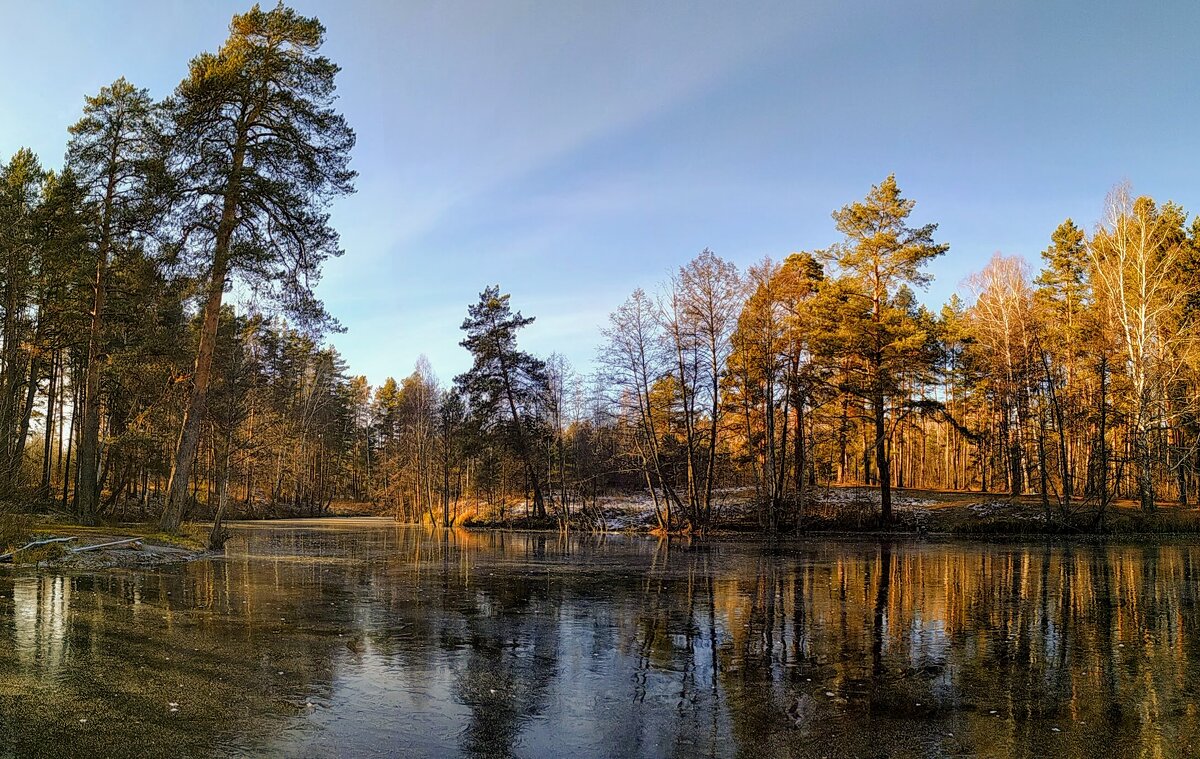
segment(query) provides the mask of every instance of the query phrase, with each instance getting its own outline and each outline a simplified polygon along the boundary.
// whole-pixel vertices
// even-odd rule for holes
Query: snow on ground
[[[638,530],[657,526],[653,498],[647,491],[639,493],[601,496],[595,505],[602,516],[606,531]],[[844,488],[819,488],[811,494],[813,501],[809,507],[824,508],[838,513],[859,512],[865,515],[878,509],[879,499],[878,490],[868,487],[848,487]],[[751,516],[755,508],[753,488],[726,488],[714,491],[714,510],[718,521]],[[892,500],[898,510],[920,510],[934,504],[933,499],[897,493]]]
[[[933,526],[936,512],[948,508],[968,511],[972,517],[982,518],[1012,516],[1027,520],[1045,519],[1040,509],[1002,497],[962,493],[931,493],[927,491],[894,490],[892,500],[897,517],[903,522],[918,530]],[[818,487],[811,492],[806,510],[809,514],[827,517],[869,517],[878,513],[880,498],[878,488],[869,486]],[[606,530],[613,531],[641,530],[657,526],[652,496],[647,492],[601,496],[596,505]],[[753,488],[726,488],[714,492],[714,506],[717,522],[752,517],[755,507]]]

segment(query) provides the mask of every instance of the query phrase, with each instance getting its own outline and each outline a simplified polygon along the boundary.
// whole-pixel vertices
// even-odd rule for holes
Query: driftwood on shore
[[[136,549],[141,548],[142,538],[128,538],[109,542],[67,549],[68,554],[75,554],[114,548],[128,547]],[[65,543],[76,540],[77,536],[51,538],[30,542],[8,553],[0,554],[0,562],[11,562],[17,553],[30,549],[52,544]]]
[[[120,547],[129,545],[134,548],[140,548],[142,541],[140,538],[129,538],[105,543],[81,547],[79,548],[69,549],[69,553],[75,554],[104,549]]]

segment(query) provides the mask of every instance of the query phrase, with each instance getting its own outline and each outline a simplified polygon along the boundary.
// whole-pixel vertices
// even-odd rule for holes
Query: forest
[[[603,521],[605,499],[618,495],[641,498],[656,530],[701,533],[720,526],[732,497],[746,503],[753,528],[770,533],[801,530],[836,485],[873,487],[869,525],[893,525],[898,490],[969,491],[1033,499],[1049,522],[1100,529],[1120,501],[1146,512],[1200,503],[1200,356],[1195,319],[1200,311],[1200,223],[1176,205],[1113,188],[1090,229],[1069,219],[1051,231],[1035,265],[1019,256],[995,256],[938,310],[920,301],[934,261],[950,250],[890,175],[831,216],[841,242],[740,267],[707,250],[613,308],[591,367],[573,368],[561,355],[535,356],[520,347],[521,330],[531,324],[499,286],[487,286],[465,311],[462,346],[473,358],[471,369],[443,384],[425,359],[406,377],[373,386],[352,371],[329,341],[341,328],[315,294],[323,261],[342,253],[327,207],[353,190],[353,131],[335,107],[336,64],[321,55],[322,25],[283,6],[236,15],[220,50],[195,56],[177,89],[162,101],[121,78],[86,99],[57,169],[24,148],[0,162],[0,497],[9,508],[69,514],[80,522],[155,519],[169,532],[186,520],[325,515],[346,508],[446,526],[487,520],[588,528]]]

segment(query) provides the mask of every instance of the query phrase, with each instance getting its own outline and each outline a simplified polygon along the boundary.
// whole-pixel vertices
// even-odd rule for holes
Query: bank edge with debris
[[[11,547],[0,554],[0,567],[18,568],[29,567],[37,568],[46,567],[83,569],[130,568],[145,568],[178,564],[214,556],[219,553],[206,550],[201,543],[186,536],[171,537],[154,534],[148,529],[126,529],[122,527],[87,527],[69,524],[35,524],[30,527],[27,535],[11,542]]]

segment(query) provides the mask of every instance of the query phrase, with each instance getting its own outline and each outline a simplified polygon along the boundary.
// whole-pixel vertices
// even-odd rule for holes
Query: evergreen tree
[[[354,175],[347,166],[355,135],[333,107],[336,64],[318,53],[324,38],[323,25],[280,4],[268,12],[257,7],[232,19],[229,38],[217,53],[203,53],[191,62],[189,72],[165,107],[171,121],[170,167],[175,179],[176,219],[188,250],[198,251],[203,272],[202,323],[189,395],[177,444],[161,527],[176,530],[182,518],[193,464],[199,443],[223,297],[230,278],[238,275],[255,294],[270,296],[303,325],[323,326],[329,319],[311,290],[325,257],[340,254],[337,233],[329,226],[326,206],[334,196],[351,192]]]
[[[1085,233],[1068,218],[1052,232],[1050,246],[1040,254],[1045,265],[1036,279],[1035,299],[1043,311],[1042,318],[1043,325],[1039,356],[1046,378],[1047,390],[1057,433],[1058,476],[1063,507],[1068,509],[1075,492],[1075,451],[1082,445],[1070,428],[1076,427],[1081,406],[1080,370],[1086,359],[1088,342],[1095,348],[1095,335],[1088,341],[1088,316],[1085,312],[1089,298],[1087,239]]]
[[[94,524],[101,485],[98,481],[102,366],[105,361],[104,331],[110,259],[114,247],[129,246],[135,234],[150,227],[148,184],[153,172],[155,108],[146,90],[138,89],[122,78],[86,100],[83,117],[69,129],[72,136],[67,149],[67,166],[86,190],[91,224],[90,240],[95,260],[83,392],[83,416],[78,449],[79,480],[77,484],[79,518],[84,524]]]
[[[825,252],[824,258],[835,267],[839,276],[832,283],[834,297],[828,304],[834,319],[823,343],[827,359],[844,368],[840,389],[866,401],[873,430],[873,448],[883,521],[891,521],[891,481],[888,420],[904,397],[905,379],[910,372],[928,370],[927,334],[920,326],[910,305],[912,287],[924,287],[932,278],[923,268],[950,247],[934,241],[936,223],[913,228],[907,224],[916,202],[903,197],[891,174],[861,201],[847,205],[833,215],[838,230],[846,239]]]
[[[540,406],[546,395],[547,378],[544,362],[517,348],[517,333],[535,320],[511,311],[508,294],[500,294],[499,286],[490,286],[481,293],[478,303],[470,306],[462,327],[467,336],[460,344],[470,352],[474,360],[473,368],[455,378],[455,384],[463,394],[482,429],[501,433],[501,438],[521,460],[529,489],[532,493],[535,517],[546,517],[543,487],[534,458],[534,440],[540,425]]]
[[[28,386],[28,371],[33,362],[31,308],[35,300],[40,253],[38,211],[47,174],[31,150],[21,149],[4,165],[0,165],[0,308],[2,315],[0,322],[0,455],[0,493],[5,494],[18,485],[24,458],[21,431],[25,414],[25,391]]]

